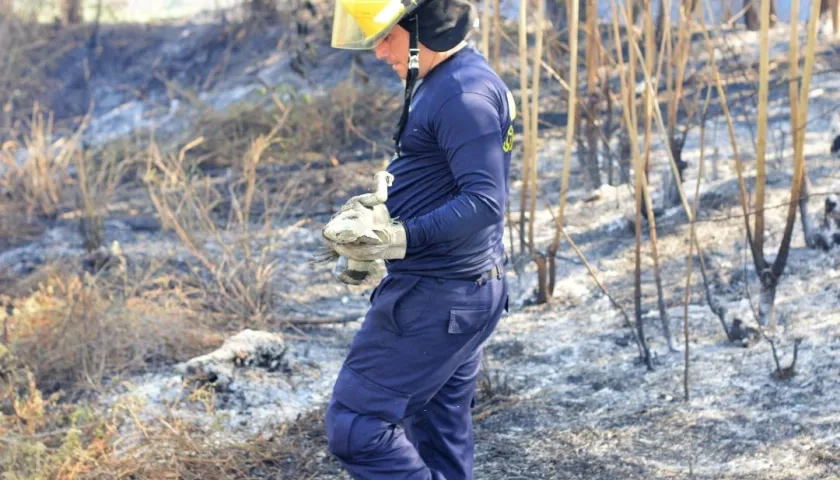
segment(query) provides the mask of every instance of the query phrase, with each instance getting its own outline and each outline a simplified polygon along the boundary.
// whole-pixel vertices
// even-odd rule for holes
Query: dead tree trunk
[[[596,190],[602,186],[601,182],[599,162],[599,142],[598,127],[593,117],[598,110],[598,96],[597,92],[593,92],[589,97],[587,105],[588,114],[584,132],[586,139],[586,157],[585,164],[588,181],[592,190]]]
[[[565,1],[559,0],[546,0],[546,15],[548,20],[557,32],[565,26],[567,13],[565,5]]]
[[[760,8],[760,0],[744,0],[743,4],[745,9],[744,20],[746,28],[751,31],[758,31],[760,28],[759,14]],[[768,0],[770,3],[770,28],[774,27],[776,23],[776,15],[775,0]]]
[[[599,163],[599,132],[596,120],[599,104],[598,72],[600,64],[600,32],[598,28],[598,21],[597,0],[581,0],[581,6],[585,6],[586,36],[586,45],[587,99],[585,110],[586,120],[583,132],[586,145],[585,156],[581,156],[584,160],[583,164],[589,184],[592,190],[596,190],[601,187],[601,181]]]
[[[665,4],[664,0],[661,0],[659,3],[658,10],[655,27],[655,45],[657,49],[661,45],[665,27],[666,28],[670,28],[670,24],[666,26],[666,18]]]
[[[812,249],[817,247],[817,237],[818,233],[813,219],[809,213],[809,204],[810,182],[806,172],[803,172],[802,182],[799,201],[799,205],[802,229],[805,241],[807,247]]]
[[[584,189],[590,191],[594,190],[593,186],[593,182],[590,177],[589,158],[589,149],[586,142],[584,140],[584,135],[588,129],[581,127],[582,115],[581,109],[576,111],[575,118],[574,117],[575,142],[577,149],[577,156],[579,165],[583,172]],[[590,123],[588,115],[585,123],[588,125]]]
[[[630,183],[630,167],[632,158],[630,140],[627,131],[623,129],[622,130],[619,137],[619,150],[618,154],[619,168],[619,184]]]
[[[670,148],[677,167],[677,178],[671,177],[672,181],[669,185],[669,189],[667,193],[667,206],[677,206],[681,204],[680,191],[680,186],[684,181],[684,173],[689,164],[682,160],[681,156],[685,139],[688,133],[686,132],[682,139],[673,138],[669,138]]]
[[[830,15],[834,33],[840,33],[840,0],[820,0],[820,18],[827,14]]]
[[[628,0],[631,4],[631,9],[632,23],[635,25],[638,21],[639,16],[643,9],[642,4],[642,0]]]
[[[831,0],[831,7],[832,23],[835,34],[840,34],[840,0]]]
[[[773,265],[767,265],[766,269],[760,273],[760,286],[758,317],[759,323],[763,326],[769,326],[771,330],[775,330],[777,326],[777,322],[775,304],[775,296],[781,275],[781,271],[784,267],[784,264],[774,272]]]
[[[613,157],[610,145],[610,139],[613,134],[613,127],[612,123],[613,107],[611,93],[609,88],[609,84],[606,80],[606,73],[604,73],[601,82],[601,93],[606,105],[606,109],[602,129],[603,134],[602,141],[602,149],[607,169],[607,183],[612,186],[615,185],[614,172],[614,164]]]
[[[493,21],[492,29],[493,33],[492,44],[492,61],[491,63],[493,68],[496,72],[500,72],[500,58],[501,36],[501,16],[500,14],[501,4],[500,0],[493,0]]]
[[[757,31],[760,29],[759,14],[758,10],[755,6],[753,0],[744,0],[744,8],[746,9],[744,15],[744,20],[746,28],[750,31]]]
[[[61,5],[61,21],[63,25],[73,25],[81,23],[83,20],[83,0],[62,0]]]
[[[537,290],[535,293],[535,300],[536,304],[541,305],[548,303],[550,300],[551,296],[549,292],[549,282],[554,283],[554,277],[549,278],[549,267],[547,263],[547,259],[545,254],[541,252],[534,252],[533,258],[537,266],[538,281]],[[551,269],[554,270],[553,264]]]

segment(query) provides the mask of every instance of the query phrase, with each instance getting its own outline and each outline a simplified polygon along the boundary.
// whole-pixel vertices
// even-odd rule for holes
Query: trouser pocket
[[[403,331],[396,314],[396,310],[399,304],[415,287],[422,277],[410,275],[396,275],[386,277],[371,296],[371,306],[367,314],[367,320],[374,326],[386,329],[397,335],[402,335]]]
[[[334,398],[350,409],[361,414],[377,417],[394,424],[399,423],[404,416],[411,396],[383,386],[359,373],[349,366],[345,364],[340,371],[333,390]]]
[[[333,390],[333,396],[329,404],[325,417],[327,432],[328,447],[331,452],[346,462],[356,462],[364,457],[380,455],[388,451],[388,441],[383,434],[396,428],[401,422],[405,414],[411,396],[385,387],[358,372],[345,364],[340,371]]]
[[[473,334],[481,331],[486,327],[490,320],[493,313],[491,309],[486,307],[453,307],[450,311],[448,326],[448,334]]]

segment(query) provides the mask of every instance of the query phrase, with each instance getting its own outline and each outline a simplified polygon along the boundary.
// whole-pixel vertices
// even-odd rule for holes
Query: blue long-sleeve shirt
[[[503,235],[504,216],[509,192],[508,177],[510,168],[515,106],[509,89],[477,51],[468,46],[430,71],[416,89],[400,145],[401,156],[391,161],[387,170],[395,176],[386,204],[392,216],[405,223],[408,245],[405,259],[388,261],[389,272],[411,273],[446,278],[465,278],[487,271],[504,257]]]

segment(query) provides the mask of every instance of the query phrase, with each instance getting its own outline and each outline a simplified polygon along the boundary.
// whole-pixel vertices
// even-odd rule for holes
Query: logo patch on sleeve
[[[502,146],[503,152],[508,153],[512,151],[514,143],[514,128],[512,124],[508,128],[505,139]]]

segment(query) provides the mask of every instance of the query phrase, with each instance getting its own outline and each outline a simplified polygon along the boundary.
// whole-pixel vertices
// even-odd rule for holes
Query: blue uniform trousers
[[[348,356],[337,378],[326,414],[328,447],[355,479],[372,479],[451,480],[472,479],[474,448],[471,408],[481,361],[481,346],[494,330],[508,305],[508,285],[504,276],[481,281],[451,280],[404,274],[393,274],[385,277],[371,295],[371,306],[360,330],[353,339]]]

